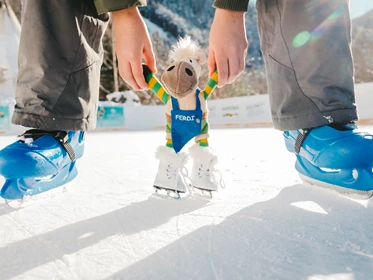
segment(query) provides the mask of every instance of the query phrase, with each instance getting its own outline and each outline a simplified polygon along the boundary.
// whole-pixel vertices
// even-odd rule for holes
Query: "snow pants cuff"
[[[17,83],[15,111],[12,120],[14,124],[46,130],[91,130],[95,128],[100,80],[100,71],[103,55],[102,39],[110,16],[106,14],[98,16],[92,0],[77,1],[63,0],[58,1],[54,0],[47,1],[41,0],[22,0],[22,27],[19,52],[19,69]]]
[[[316,112],[309,114],[299,114],[293,117],[289,117],[285,118],[284,117],[280,118],[273,117],[273,124],[274,128],[282,131],[289,130],[301,129],[319,127],[319,126],[328,125],[332,123],[340,123],[345,124],[351,121],[358,119],[356,109],[342,109],[329,112]]]

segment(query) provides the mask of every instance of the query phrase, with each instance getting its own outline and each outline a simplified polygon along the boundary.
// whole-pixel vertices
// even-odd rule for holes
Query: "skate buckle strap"
[[[310,131],[310,129],[300,129],[294,145],[294,149],[296,154],[299,154],[300,152],[301,147],[304,141],[308,135]]]
[[[20,141],[26,142],[27,137],[28,138],[33,138],[31,139],[36,140],[41,137],[47,135],[54,137],[61,145],[64,149],[68,155],[71,161],[74,162],[76,159],[76,155],[74,150],[70,144],[68,140],[68,133],[65,131],[46,131],[35,129],[31,129],[29,130],[28,130],[23,134],[18,137],[20,137]]]
[[[54,139],[55,137],[66,151],[71,161],[74,162],[76,159],[75,151],[74,150],[70,144],[68,140],[68,133],[65,131],[60,131],[55,134]]]

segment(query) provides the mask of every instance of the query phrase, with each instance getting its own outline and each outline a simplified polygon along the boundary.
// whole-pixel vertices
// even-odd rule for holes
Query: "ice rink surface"
[[[119,132],[87,133],[85,155],[78,163],[80,175],[69,186],[68,192],[30,207],[16,210],[8,207],[4,201],[0,201],[0,279],[242,279],[348,279],[372,279],[373,267],[373,207],[369,200],[359,201],[348,199],[322,189],[302,185],[294,168],[294,156],[286,151],[281,133],[270,128],[251,129],[211,130],[210,145],[215,149],[220,161],[218,167],[222,172],[226,187],[209,200],[193,196],[183,200],[161,199],[153,196],[152,186],[158,164],[154,156],[157,146],[164,143],[164,132]],[[1,136],[0,149],[13,141],[15,136]],[[372,132],[373,126],[363,128]]]

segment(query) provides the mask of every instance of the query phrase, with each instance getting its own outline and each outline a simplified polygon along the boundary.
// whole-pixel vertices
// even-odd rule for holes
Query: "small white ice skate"
[[[185,194],[187,190],[183,177],[185,177],[188,175],[183,173],[187,159],[186,155],[183,153],[176,154],[173,149],[165,146],[160,146],[157,150],[156,157],[159,161],[158,171],[153,185],[155,190],[155,195],[161,197],[168,198],[181,199],[183,194]]]
[[[212,198],[212,192],[217,191],[218,189],[218,183],[214,176],[214,173],[219,172],[215,167],[217,163],[217,157],[209,147],[202,147],[196,144],[189,149],[191,159],[193,160],[193,164],[189,186],[193,188],[193,192],[194,194],[208,198]],[[221,178],[220,186],[224,187],[224,184]]]

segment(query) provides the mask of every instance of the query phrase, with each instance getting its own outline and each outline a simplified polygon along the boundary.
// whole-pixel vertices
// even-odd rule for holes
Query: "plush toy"
[[[206,55],[196,42],[187,37],[179,40],[170,53],[170,63],[161,76],[162,85],[145,64],[143,68],[143,72],[149,87],[165,105],[166,117],[166,137],[167,141],[165,146],[161,146],[157,149],[156,156],[159,161],[158,172],[155,179],[154,186],[155,190],[166,190],[168,195],[176,194],[176,198],[180,198],[180,193],[186,193],[185,172],[185,165],[189,156],[193,161],[190,184],[195,189],[206,191],[211,195],[211,191],[217,191],[217,184],[213,177],[214,168],[217,162],[217,157],[208,146],[208,134],[209,126],[207,118],[208,114],[207,99],[217,85],[218,75],[215,70],[204,90],[198,89],[198,81],[201,74],[201,67],[206,61]],[[194,137],[196,142],[189,150],[189,154],[179,151]]]

